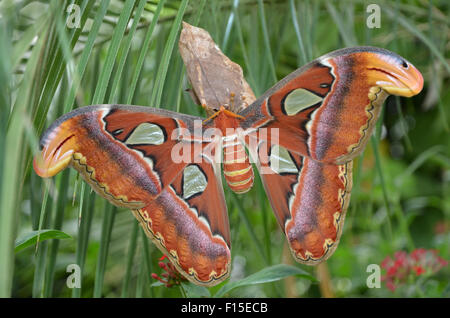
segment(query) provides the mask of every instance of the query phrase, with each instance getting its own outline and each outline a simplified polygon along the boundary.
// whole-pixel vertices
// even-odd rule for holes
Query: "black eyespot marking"
[[[408,69],[409,66],[407,62],[403,60],[402,61],[402,67],[406,69]]]

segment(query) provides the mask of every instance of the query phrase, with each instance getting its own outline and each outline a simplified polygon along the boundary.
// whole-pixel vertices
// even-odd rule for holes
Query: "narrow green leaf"
[[[50,16],[45,12],[44,15],[38,19],[37,18],[37,23],[32,25],[27,29],[22,36],[14,46],[13,51],[11,58],[12,59],[11,66],[12,69],[16,69],[24,55],[29,49],[33,39],[39,34],[46,25],[48,25]]]
[[[111,90],[110,98],[109,99],[111,103],[116,103],[116,97],[117,89],[119,85],[119,82],[122,78],[122,73],[131,45],[132,40],[138,25],[141,16],[144,10],[145,5],[147,0],[140,0],[137,8],[134,13],[132,25],[128,33],[125,38],[121,48],[121,52],[119,60],[113,82]]]
[[[49,228],[49,221],[51,217],[51,206],[48,201],[48,188],[46,185],[45,188],[43,202],[41,205],[41,209],[39,221],[38,234],[36,239],[35,252],[35,267],[33,280],[32,295],[35,298],[39,297],[43,297],[44,286],[45,278],[45,270],[47,255],[48,246],[47,242],[41,242],[40,237],[40,231],[44,228]]]
[[[267,283],[271,282],[278,281],[287,277],[291,276],[295,276],[307,279],[316,282],[317,280],[316,278],[300,268],[284,264],[280,264],[269,267],[267,267],[262,270],[243,279],[238,281],[230,282],[223,286],[213,297],[222,297],[229,292],[234,289],[238,287]]]
[[[264,9],[264,5],[262,0],[258,0],[258,6],[260,19],[262,28],[265,46],[266,46],[267,58],[269,64],[270,70],[271,75],[274,82],[277,82],[277,78],[275,69],[275,65],[270,44],[270,39],[266,21]]]
[[[93,296],[97,298],[102,297],[102,291],[104,276],[106,270],[106,266],[108,253],[112,230],[114,224],[114,220],[117,208],[112,206],[110,203],[105,201],[104,203],[105,205],[103,216],[103,220],[101,233],[100,246],[98,257],[95,279]]]
[[[234,192],[232,195],[233,201],[236,206],[238,210],[239,215],[252,239],[251,241],[252,241],[267,266],[270,262],[267,255],[266,254],[262,244],[256,235],[250,222],[243,208],[241,203]]]
[[[18,214],[17,198],[19,197],[18,191],[22,177],[24,173],[19,164],[21,161],[22,147],[18,146],[23,144],[24,123],[22,119],[23,115],[30,100],[30,95],[38,73],[38,62],[42,51],[44,40],[38,40],[32,51],[30,58],[28,61],[23,79],[20,87],[17,92],[17,98],[14,107],[14,112],[10,115],[9,125],[3,125],[2,130],[6,129],[6,135],[2,137],[1,164],[2,172],[0,200],[0,223],[1,227],[0,236],[0,297],[9,297],[11,292],[14,263],[14,235],[17,225],[16,218]],[[15,22],[0,18],[0,46],[3,51],[10,47],[12,32],[7,32],[10,25]],[[6,67],[1,66],[2,70],[6,70]],[[1,120],[6,123],[7,119]],[[4,78],[5,73],[0,76]],[[4,57],[5,52],[1,53]],[[2,100],[6,99],[2,96]]]
[[[57,201],[55,207],[55,216],[53,225],[53,229],[58,230],[62,230],[65,208],[67,201],[67,195],[69,180],[70,170],[67,169],[60,174],[57,178],[59,178],[58,194]],[[51,244],[49,252],[49,257],[47,267],[45,284],[44,285],[44,297],[53,297],[56,261],[58,254],[60,240],[53,240]]]
[[[164,6],[165,0],[161,0],[158,4],[157,8],[153,16],[152,21],[145,35],[144,41],[140,50],[140,52],[131,84],[129,88],[129,92],[126,103],[131,104],[135,93],[138,80],[142,70],[145,58],[149,49],[150,44],[152,35],[160,15],[161,11]]]
[[[294,27],[299,47],[299,51],[301,56],[300,58],[302,66],[303,64],[304,66],[307,62],[307,58],[303,40],[297,18],[297,9],[296,11],[294,0],[289,0],[291,14]]]
[[[143,245],[142,246],[143,254],[144,258],[145,272],[148,276],[146,277],[152,277],[149,275],[153,272],[152,268],[151,257],[151,253],[149,245],[149,240],[144,231],[141,231],[141,236]],[[150,286],[150,296],[154,297],[154,291],[151,285]]]
[[[226,27],[225,32],[223,39],[221,48],[223,52],[226,52],[227,47],[230,36],[231,30],[234,23],[235,15],[235,13],[239,4],[239,0],[234,0],[233,2],[232,9],[229,16]]]
[[[357,42],[355,37],[354,36],[353,32],[349,29],[348,24],[338,12],[332,2],[326,2],[326,6],[330,14],[334,20],[339,30],[339,32],[344,42],[345,46],[349,46],[348,47],[356,45]]]
[[[24,249],[37,243],[39,237],[39,241],[43,241],[51,239],[68,239],[72,237],[64,232],[59,230],[49,229],[43,229],[45,230],[30,231],[32,232],[25,233],[17,238],[15,242],[15,248],[14,250],[16,253]]]
[[[83,180],[81,188],[82,193],[81,196],[83,204],[80,203],[80,211],[83,211],[82,217],[79,221],[79,227],[77,240],[76,255],[76,264],[80,267],[81,271],[81,275],[83,275],[90,234],[91,226],[96,195],[91,193],[91,189]],[[72,288],[72,297],[75,298],[81,297],[81,288]]]
[[[114,31],[105,61],[92,102],[94,104],[98,104],[103,103],[116,57],[119,49],[120,43],[122,39],[135,3],[133,0],[127,0],[125,3]]]
[[[253,70],[252,65],[250,62],[249,53],[248,55],[244,39],[241,25],[241,21],[236,9],[237,8],[234,8],[236,16],[236,21],[235,21],[237,33],[244,60],[244,64],[247,70],[249,79],[248,81],[251,85],[255,94],[258,95],[261,93],[259,87],[260,83],[257,82]]]
[[[188,0],[183,0],[177,12],[177,15],[172,25],[169,36],[167,40],[159,67],[152,93],[151,98],[151,103],[152,107],[160,107],[162,93],[167,72],[169,63],[178,34],[181,24],[184,13],[188,4]]]
[[[121,297],[124,298],[129,297],[129,288],[131,281],[132,269],[136,248],[137,238],[139,229],[139,225],[137,221],[135,221],[134,223],[133,221],[133,226],[131,234],[130,239],[126,261],[126,270],[125,275],[122,286]]]
[[[106,12],[110,2],[110,0],[102,0],[98,8],[95,16],[94,21],[90,30],[88,36],[85,46],[82,52],[77,66],[78,78],[82,79],[84,74],[96,39],[101,25]],[[69,112],[72,108],[75,100],[76,92],[79,87],[79,82],[73,84],[64,102],[64,113]]]
[[[72,51],[81,33],[82,28],[86,22],[89,14],[93,5],[93,1],[86,1],[80,6],[80,10],[83,10],[80,23],[81,28],[75,28],[67,34],[67,30],[61,20],[60,12],[64,12],[64,3],[57,1],[52,1],[50,8],[54,17],[52,21],[52,26],[49,33],[53,42],[46,41],[44,64],[44,68],[41,75],[38,79],[38,88],[35,92],[34,99],[29,112],[33,114],[33,124],[39,134],[43,130],[47,113],[66,67],[68,65],[70,70],[73,62]],[[79,82],[78,77],[72,71],[68,71],[74,75],[75,82]],[[81,0],[76,0],[77,5],[80,5]]]

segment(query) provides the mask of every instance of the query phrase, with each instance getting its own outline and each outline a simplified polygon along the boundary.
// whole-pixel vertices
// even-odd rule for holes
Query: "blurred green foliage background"
[[[236,281],[277,264],[284,263],[299,267],[305,275],[293,276],[270,283],[237,287],[224,295],[238,297],[450,297],[449,266],[436,271],[430,270],[421,275],[411,271],[392,292],[382,281],[381,288],[367,288],[368,264],[380,264],[387,257],[399,251],[413,252],[416,248],[433,249],[442,259],[449,260],[450,226],[450,31],[450,4],[447,0],[379,1],[227,0],[221,1],[189,0],[140,0],[63,1],[3,0],[0,4],[0,297],[173,297],[214,295],[227,281],[209,290],[188,285],[170,288],[156,284],[150,273],[162,274],[157,261],[162,255],[145,236],[130,211],[114,208],[90,190],[73,170],[66,170],[50,180],[42,180],[32,171],[31,160],[38,147],[39,136],[54,119],[74,108],[96,103],[123,103],[165,108],[202,116],[202,109],[193,103],[185,89],[189,87],[177,45],[181,20],[208,30],[225,54],[241,65],[248,81],[257,96],[298,67],[319,56],[335,49],[357,45],[371,45],[391,49],[413,63],[424,74],[425,86],[421,94],[409,99],[390,97],[385,104],[383,118],[365,152],[355,161],[353,191],[340,244],[333,256],[318,268],[295,264],[289,252],[283,235],[276,222],[260,181],[248,194],[236,196],[225,186],[231,227],[233,270],[230,281]],[[71,238],[43,240],[15,253],[16,240],[37,236],[30,232],[44,229],[61,230]],[[82,287],[71,289],[66,286],[68,264],[79,264],[82,269]],[[369,28],[366,23],[372,12],[366,9],[370,3],[380,7],[380,28]],[[70,4],[78,5],[80,20],[77,28],[76,10]]]

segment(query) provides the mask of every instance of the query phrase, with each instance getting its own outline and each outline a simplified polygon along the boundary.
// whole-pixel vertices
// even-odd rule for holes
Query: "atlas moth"
[[[245,193],[252,187],[254,175],[248,154],[258,169],[266,192],[278,223],[285,234],[294,258],[301,263],[312,265],[320,263],[332,255],[339,242],[352,187],[352,160],[363,151],[378,119],[384,101],[389,94],[410,97],[419,93],[424,85],[422,75],[413,65],[395,53],[377,47],[352,47],[338,50],[320,57],[285,77],[245,109],[237,104],[224,105],[217,109],[207,109],[212,115],[208,119],[156,108],[127,105],[97,105],[82,107],[60,117],[42,135],[39,152],[34,161],[34,169],[39,176],[49,178],[69,166],[75,168],[97,193],[115,205],[131,209],[147,235],[187,279],[198,285],[212,286],[226,279],[230,273],[230,232],[227,210],[222,185],[221,166],[230,189],[238,193]],[[173,149],[180,146],[188,155],[182,160],[172,161]],[[213,129],[222,133],[207,137],[194,128],[199,122],[202,130]]]

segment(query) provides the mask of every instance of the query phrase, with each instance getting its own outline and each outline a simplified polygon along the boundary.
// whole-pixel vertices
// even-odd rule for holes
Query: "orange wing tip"
[[[72,151],[66,152],[63,156],[55,158],[56,157],[43,157],[42,153],[36,156],[33,161],[33,167],[35,171],[40,177],[47,178],[52,177],[65,168],[69,165],[72,159]]]
[[[66,133],[54,132],[44,146],[41,152],[34,157],[33,165],[35,172],[40,176],[46,178],[54,176],[69,165],[73,157],[76,146],[76,140],[75,135],[69,135]]]
[[[421,92],[424,82],[423,77],[419,70],[411,64],[400,58],[394,58],[381,54],[375,54],[373,55],[369,55],[367,70],[369,79],[388,93],[392,95],[396,95],[406,97],[411,97]]]
[[[411,97],[416,95],[420,93],[423,87],[424,82],[422,74],[412,65],[409,65],[410,69],[407,76],[402,76],[399,78],[402,83],[405,87],[381,86],[382,88],[390,94],[395,95],[407,97]]]

